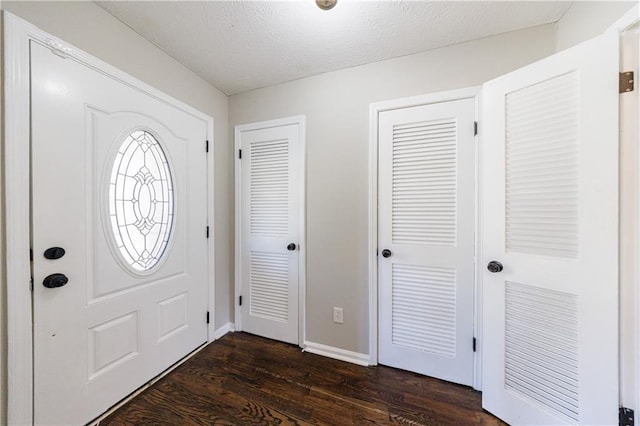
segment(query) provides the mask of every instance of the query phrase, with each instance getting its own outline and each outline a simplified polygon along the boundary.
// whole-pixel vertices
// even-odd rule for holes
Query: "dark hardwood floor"
[[[239,425],[314,424],[339,425],[387,424],[428,425],[502,424],[498,419],[481,410],[481,394],[469,388],[387,367],[363,367],[303,352],[298,347],[243,333],[231,333],[206,347],[189,360],[103,421],[100,425],[161,424]]]

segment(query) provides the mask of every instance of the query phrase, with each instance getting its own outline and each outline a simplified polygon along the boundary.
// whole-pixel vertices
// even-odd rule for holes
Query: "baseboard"
[[[235,327],[234,323],[230,322],[225,324],[221,327],[216,330],[215,329],[214,339],[216,340],[222,337],[227,333],[235,331]]]
[[[363,366],[369,366],[369,355],[346,350],[313,342],[305,341],[303,347],[303,351],[351,363]]]

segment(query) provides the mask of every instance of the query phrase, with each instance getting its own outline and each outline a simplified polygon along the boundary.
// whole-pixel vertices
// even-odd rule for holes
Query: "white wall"
[[[558,52],[602,33],[612,24],[637,3],[637,1],[575,1],[563,16],[557,23],[556,47]]]
[[[307,315],[307,340],[361,353],[368,354],[368,284],[367,280],[368,154],[369,103],[477,85],[555,52],[555,25],[545,25],[524,30],[385,61],[320,75],[235,95],[230,97],[230,129],[235,125],[302,114],[307,116]],[[344,324],[333,324],[332,319],[332,306],[344,307]]]
[[[229,279],[231,245],[230,196],[232,154],[229,148],[228,123],[228,97],[133,31],[92,2],[10,2],[2,1],[2,8],[34,24],[44,30],[74,45],[213,117],[215,122],[214,158],[216,207],[214,228],[216,256],[216,313],[215,323],[218,328],[228,322],[230,308]],[[6,347],[0,347],[0,408],[4,407],[6,396],[6,367],[3,363],[6,356]],[[4,277],[0,274],[0,320],[1,346],[5,343],[5,311],[2,299],[6,287]],[[4,409],[0,414],[0,425],[6,422]]]

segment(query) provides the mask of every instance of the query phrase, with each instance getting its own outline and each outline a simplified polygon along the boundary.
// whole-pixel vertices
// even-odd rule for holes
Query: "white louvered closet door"
[[[484,270],[483,339],[483,407],[511,424],[617,424],[618,401],[618,35],[607,34],[494,80],[484,85],[481,128],[484,265],[496,260],[505,268],[497,273]]]
[[[475,162],[474,134],[475,98],[465,99],[382,112],[379,119],[379,363],[466,385],[472,384],[473,362],[474,215]]]
[[[298,264],[299,260],[298,221],[300,205],[299,194],[299,125],[284,125],[240,132],[242,156],[241,197],[241,264],[242,298],[241,314],[242,330],[258,335],[294,344],[298,344]],[[291,244],[295,244],[295,249],[287,248]]]

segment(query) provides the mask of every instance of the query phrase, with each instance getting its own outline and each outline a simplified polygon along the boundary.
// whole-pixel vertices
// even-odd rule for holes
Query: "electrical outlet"
[[[334,307],[333,310],[333,322],[335,323],[342,324],[343,322],[343,308],[338,307]]]

